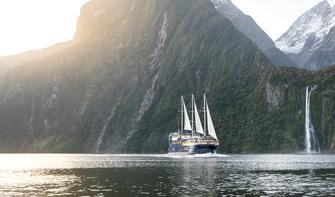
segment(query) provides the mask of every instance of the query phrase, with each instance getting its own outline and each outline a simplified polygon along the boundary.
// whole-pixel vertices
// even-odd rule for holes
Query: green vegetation
[[[189,96],[195,94],[199,108],[203,92],[206,92],[221,145],[219,151],[231,153],[252,152],[294,152],[303,150],[304,134],[304,88],[308,85],[319,85],[319,89],[312,96],[312,116],[323,150],[330,151],[335,149],[334,104],[334,68],[315,73],[291,68],[274,67],[255,45],[242,34],[236,30],[232,24],[215,10],[210,1],[196,0],[150,0],[146,1],[118,0],[95,0],[88,3],[83,9],[78,25],[78,31],[74,40],[63,49],[34,60],[25,62],[12,71],[3,76],[0,85],[0,152],[7,152],[146,152],[167,152],[167,135],[177,129],[177,114],[180,95]],[[95,11],[102,8],[108,10],[101,15],[94,16]],[[324,111],[322,105],[322,95],[324,95]],[[47,51],[40,51],[41,55]]]

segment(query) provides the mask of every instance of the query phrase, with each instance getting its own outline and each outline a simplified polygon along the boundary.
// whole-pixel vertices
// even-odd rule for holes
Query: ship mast
[[[204,135],[207,136],[207,130],[206,132],[207,124],[206,126],[207,121],[206,114],[206,97],[204,93],[203,103],[203,107],[204,119]]]
[[[183,131],[183,96],[181,96],[181,124],[180,133],[184,132]]]
[[[192,93],[192,102],[191,100],[192,104],[192,113],[191,111],[192,117],[192,133],[191,134],[193,138],[194,130],[194,112],[195,114],[194,105],[194,96]]]

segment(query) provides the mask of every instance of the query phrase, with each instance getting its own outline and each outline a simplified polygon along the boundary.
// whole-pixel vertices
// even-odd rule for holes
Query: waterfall
[[[97,140],[95,148],[95,152],[98,153],[100,152],[100,148],[103,141],[105,135],[107,131],[107,129],[111,121],[115,114],[117,109],[121,104],[124,92],[123,88],[121,92],[121,93],[115,106],[111,109],[109,117],[105,121],[102,130],[101,130]]]
[[[319,144],[318,141],[315,130],[312,124],[311,120],[310,105],[311,95],[313,91],[318,87],[316,86],[312,87],[314,88],[306,87],[306,96],[305,115],[305,149],[307,153],[320,152]]]

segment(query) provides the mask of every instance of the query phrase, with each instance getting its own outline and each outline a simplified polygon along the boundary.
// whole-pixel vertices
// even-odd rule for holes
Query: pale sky
[[[0,56],[9,55],[23,52],[29,50],[43,48],[50,46],[56,43],[72,39],[74,35],[76,27],[77,19],[80,13],[80,7],[88,0],[0,0]]]
[[[81,6],[89,0],[0,0],[0,56],[16,54],[30,50],[38,49],[47,47],[59,42],[67,41],[72,39],[76,29],[77,19],[80,13]],[[232,0],[244,13],[251,15],[262,29],[274,40],[287,30],[296,18],[322,0]],[[334,6],[335,0],[328,0]]]
[[[232,2],[246,14],[250,15],[265,32],[274,40],[280,37],[292,24],[298,17],[321,1],[323,0],[232,0]],[[335,4],[335,0],[327,0],[332,6]]]

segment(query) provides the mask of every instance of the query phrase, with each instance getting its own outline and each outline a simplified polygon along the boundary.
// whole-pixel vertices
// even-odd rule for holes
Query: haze
[[[75,32],[77,20],[80,13],[81,6],[89,0],[0,0],[0,25],[1,29],[0,34],[0,56],[20,53],[25,51],[47,47],[56,43],[72,39]]]
[[[75,32],[77,19],[80,13],[80,7],[89,0],[31,0],[27,1],[23,0],[1,0],[0,3],[0,56],[15,54],[30,50],[38,49],[50,46],[58,42],[66,41],[72,39]],[[271,38],[275,40],[289,28],[289,27],[301,14],[315,5],[322,0],[270,0],[232,0],[234,4],[238,6],[243,12],[252,16],[263,30],[268,33]],[[331,4],[334,5],[335,0],[330,0]]]

